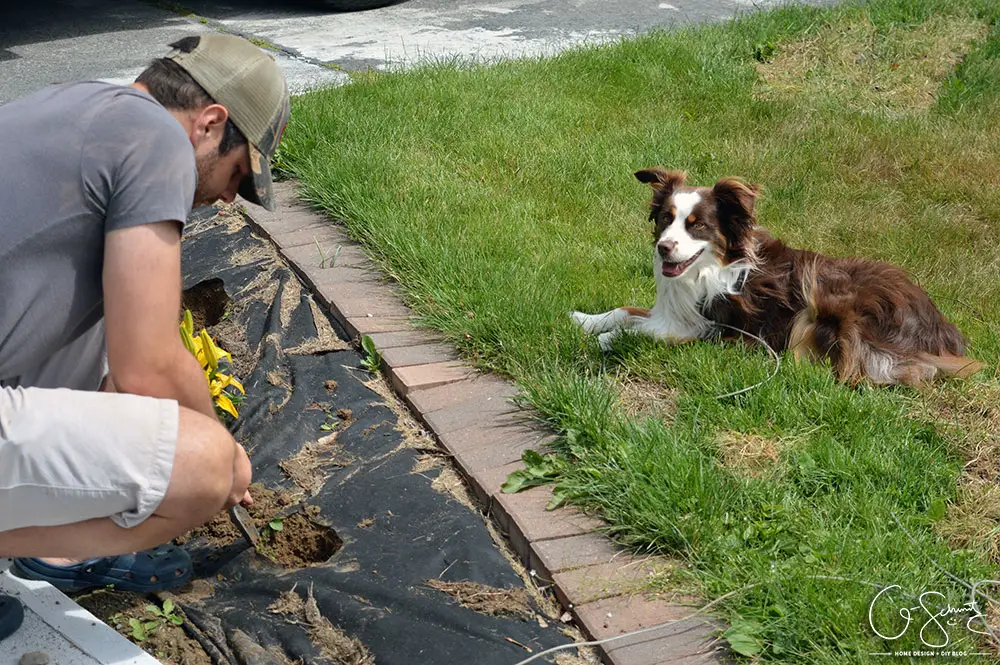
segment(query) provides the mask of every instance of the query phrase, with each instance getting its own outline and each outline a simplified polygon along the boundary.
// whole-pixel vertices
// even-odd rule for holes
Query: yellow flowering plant
[[[203,329],[196,335],[194,331],[193,320],[190,310],[185,310],[180,327],[181,338],[186,348],[194,355],[201,365],[206,377],[215,406],[220,416],[225,413],[237,419],[238,413],[236,406],[242,403],[245,390],[241,383],[233,376],[220,371],[219,363],[222,358],[232,362],[231,354],[215,344],[207,330]],[[239,394],[225,391],[230,387],[234,388]]]

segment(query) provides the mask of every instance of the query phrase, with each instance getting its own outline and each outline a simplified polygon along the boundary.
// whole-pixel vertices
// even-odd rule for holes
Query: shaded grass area
[[[828,9],[785,7],[722,24],[681,29],[538,60],[486,66],[451,62],[402,73],[359,76],[352,85],[296,98],[282,155],[312,201],[339,217],[403,286],[412,308],[480,365],[509,375],[526,387],[529,401],[560,436],[557,494],[603,513],[617,539],[631,546],[683,558],[706,599],[739,590],[718,607],[734,627],[728,635],[737,651],[772,662],[887,662],[872,653],[929,648],[948,639],[948,650],[987,650],[987,638],[960,625],[917,633],[927,619],[919,609],[906,635],[889,641],[873,633],[867,613],[880,585],[901,585],[892,598],[909,607],[923,590],[936,589],[956,608],[968,592],[941,571],[970,582],[995,577],[1000,506],[987,460],[999,449],[995,427],[1000,308],[1000,122],[1000,7],[985,0],[877,0]],[[716,397],[766,379],[774,365],[764,352],[709,344],[672,347],[624,336],[608,356],[569,324],[568,310],[603,311],[622,304],[651,305],[654,292],[647,212],[648,192],[630,173],[655,164],[686,169],[694,185],[737,174],[763,186],[759,221],[791,244],[837,255],[861,255],[902,264],[970,338],[971,354],[991,367],[972,383],[947,385],[928,392],[838,387],[825,368],[784,363],[776,378],[737,398]],[[895,607],[883,597],[873,614],[884,636],[903,630]]]

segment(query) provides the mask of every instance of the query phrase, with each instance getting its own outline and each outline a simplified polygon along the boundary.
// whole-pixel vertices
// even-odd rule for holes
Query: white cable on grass
[[[727,593],[708,603],[687,616],[674,620],[667,621],[656,625],[628,632],[611,637],[598,640],[560,645],[543,651],[517,663],[514,665],[524,665],[544,656],[561,650],[599,645],[657,630],[671,624],[687,621],[703,613],[713,606],[738,593],[760,586],[760,583],[755,583]]]
[[[976,595],[982,595],[989,602],[998,602],[986,594],[978,590],[978,587],[984,584],[996,584],[997,580],[980,580],[970,587],[970,601],[973,607],[978,610],[978,605],[975,599]],[[988,618],[980,611],[980,617],[990,636],[995,644],[1000,644],[1000,639],[988,621]]]
[[[723,399],[745,393],[758,387],[771,380],[779,373],[781,366],[781,359],[779,355],[765,340],[758,336],[736,327],[721,323],[717,323],[715,325],[725,327],[744,334],[755,339],[765,346],[774,359],[776,364],[773,373],[763,380],[755,384],[733,392],[715,396],[717,399]]]
[[[978,587],[984,584],[998,582],[995,580],[981,580],[971,585],[954,575],[944,568],[932,557],[926,556],[933,566],[953,581],[969,590],[970,594],[970,600],[975,608],[978,610],[978,605],[976,602],[976,596],[980,595],[988,601],[997,604],[1000,602],[983,592],[978,590]],[[982,612],[979,612],[983,619],[983,623],[994,643],[1000,645],[1000,638],[986,619]],[[890,513],[899,527],[915,546],[921,547],[916,540],[902,524],[894,511]]]

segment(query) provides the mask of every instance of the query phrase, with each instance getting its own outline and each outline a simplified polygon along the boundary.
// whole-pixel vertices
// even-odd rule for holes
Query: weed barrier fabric
[[[321,449],[318,462],[336,459],[313,478],[316,494],[305,499],[310,517],[332,528],[342,546],[328,561],[297,567],[278,566],[239,537],[233,543],[208,545],[203,535],[184,544],[195,560],[196,590],[174,596],[188,616],[191,631],[216,663],[377,663],[381,665],[420,665],[454,663],[511,665],[543,649],[569,642],[558,623],[531,605],[543,620],[487,615],[459,606],[451,596],[426,586],[427,580],[470,581],[501,589],[525,586],[489,535],[480,515],[430,484],[441,468],[414,472],[421,450],[405,446],[403,434],[396,430],[397,417],[378,394],[362,383],[372,377],[361,368],[361,356],[343,343],[344,334],[317,344],[324,322],[315,318],[319,309],[288,267],[277,256],[269,240],[255,236],[241,218],[211,209],[195,211],[184,234],[183,261],[184,289],[224,291],[230,301],[217,324],[207,326],[220,345],[231,351],[247,393],[231,432],[251,453],[255,483],[300,497],[304,492],[281,467],[317,439],[336,432],[337,453]],[[302,601],[312,594],[319,612],[335,627],[364,644],[369,656],[338,654],[303,614],[278,613],[274,604],[291,589]],[[282,536],[294,538],[292,522],[286,518]]]

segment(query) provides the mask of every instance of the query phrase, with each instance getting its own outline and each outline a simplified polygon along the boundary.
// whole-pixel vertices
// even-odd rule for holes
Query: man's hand
[[[233,465],[233,487],[228,500],[223,508],[227,510],[237,503],[246,508],[251,508],[255,503],[248,489],[252,479],[252,466],[245,449],[241,444],[234,442],[235,450]]]
[[[235,483],[238,485],[245,481],[247,487],[251,481],[252,471],[252,466],[245,448],[240,443],[235,444],[237,448],[234,463],[234,475]],[[246,508],[251,508],[254,502],[248,488],[246,489],[238,502]]]

